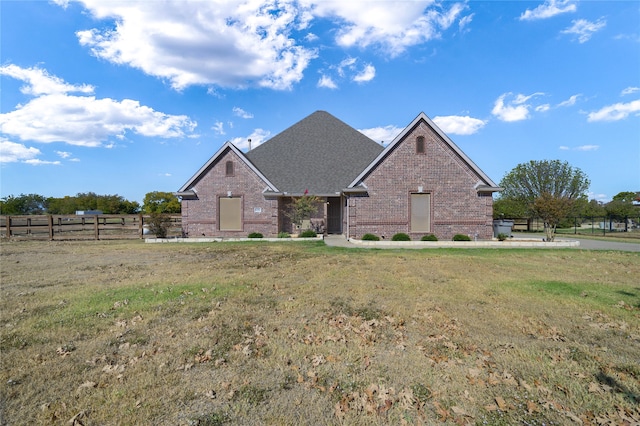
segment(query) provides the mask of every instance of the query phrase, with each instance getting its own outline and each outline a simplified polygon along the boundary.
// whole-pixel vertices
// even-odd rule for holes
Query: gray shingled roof
[[[306,189],[311,194],[333,194],[346,188],[383,150],[382,146],[350,126],[324,111],[317,111],[310,115],[246,154],[247,157],[279,191],[294,194],[302,194]]]

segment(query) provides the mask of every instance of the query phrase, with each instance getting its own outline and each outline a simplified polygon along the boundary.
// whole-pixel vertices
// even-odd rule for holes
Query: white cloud
[[[392,57],[396,56],[404,52],[408,47],[424,43],[440,36],[441,31],[446,30],[456,21],[467,7],[464,3],[454,3],[447,9],[442,10],[446,4],[441,3],[437,4],[432,0],[427,0],[403,2],[401,7],[395,2],[373,1],[331,1],[303,0],[300,2],[310,8],[316,16],[337,20],[341,25],[336,33],[336,44],[345,47],[361,47],[378,46]]]
[[[37,96],[45,94],[63,94],[71,92],[94,93],[94,87],[90,85],[73,85],[66,83],[61,79],[55,76],[50,75],[46,70],[35,67],[31,68],[22,68],[13,64],[0,67],[0,75],[5,75],[28,83],[21,88],[21,92],[27,95]]]
[[[393,140],[403,129],[392,125],[386,125],[388,126],[363,129],[359,129],[359,131],[371,139],[377,142],[387,144]]]
[[[212,128],[217,135],[224,135],[226,134],[224,130],[224,123],[217,120]]]
[[[162,1],[134,0],[125,1],[78,0],[91,15],[102,23],[99,27],[83,29],[76,33],[79,42],[98,57],[119,65],[126,65],[168,81],[176,91],[194,85],[238,88],[254,85],[280,90],[288,90],[301,80],[311,61],[318,57],[318,49],[311,46],[320,38],[310,31],[296,40],[292,34],[309,29],[314,22],[329,26],[328,31],[335,35],[335,43],[342,47],[375,47],[387,56],[396,57],[411,47],[438,38],[457,22],[461,32],[469,28],[473,15],[462,16],[468,7],[464,1],[452,3],[432,0],[413,0],[399,3],[374,0],[342,1],[308,0],[236,0],[211,2],[198,0],[166,0]],[[54,0],[60,6],[67,7],[69,0]]]
[[[333,89],[337,89],[337,85],[333,80],[332,78],[326,75],[321,75],[321,76],[317,84],[317,88],[318,87]]]
[[[122,139],[128,131],[144,136],[165,138],[182,137],[195,128],[196,124],[183,115],[178,116],[165,114],[142,105],[138,101],[126,99],[119,101],[108,98],[98,99],[94,96],[77,96],[67,94],[89,86],[79,86],[69,85],[57,77],[51,76],[44,70],[36,68],[24,69],[11,65],[0,68],[0,73],[25,81],[26,85],[23,92],[38,95],[25,104],[19,105],[11,112],[0,114],[0,132],[17,137],[22,140],[28,140],[46,143],[55,142],[63,142],[71,145],[95,147],[100,146],[110,138],[114,137]]]
[[[503,121],[510,122],[525,120],[529,118],[531,105],[527,103],[532,97],[543,95],[543,93],[538,92],[531,95],[525,95],[519,94],[513,99],[505,104],[505,99],[512,96],[512,93],[505,93],[498,97],[494,104],[494,108],[492,110],[492,114]]]
[[[536,106],[535,109],[536,112],[545,112],[547,111],[552,107],[548,104],[541,104],[543,105]]]
[[[640,87],[628,87],[624,89],[623,89],[621,93],[622,96],[624,96],[635,93],[639,91],[640,91]]]
[[[575,148],[576,150],[581,151],[594,151],[599,149],[599,145],[583,145]]]
[[[365,83],[374,79],[376,74],[376,68],[371,64],[366,64],[362,67],[358,65],[359,59],[354,57],[349,56],[336,65],[332,65],[327,69],[321,71],[321,76],[316,86],[333,89],[339,88],[336,80],[346,79],[347,78],[356,83]]]
[[[461,33],[465,33],[469,31],[468,26],[470,25],[475,14],[473,13],[471,14],[466,16],[460,19],[458,24],[459,26],[459,30]]]
[[[560,146],[559,149],[562,150],[569,151],[567,150],[584,151],[594,151],[599,149],[599,145],[581,145],[583,146],[579,146],[572,148],[571,148],[567,146]]]
[[[588,195],[588,199],[592,200],[593,199],[594,199],[601,202],[606,202],[611,201],[611,197],[610,197],[605,194],[601,194],[603,193],[598,194],[591,192],[589,192]]]
[[[66,159],[72,156],[72,153],[63,151],[55,151],[55,153],[59,156],[64,159]]]
[[[0,136],[0,163],[6,163],[26,161],[35,158],[42,153],[39,149],[32,147],[27,148],[25,145],[9,141],[9,140]]]
[[[486,121],[485,121],[467,116],[436,116],[433,120],[438,126],[441,129],[447,134],[468,135],[475,134],[486,125]]]
[[[606,26],[606,21],[604,18],[600,18],[597,22],[591,22],[584,19],[574,20],[572,22],[572,26],[562,31],[560,33],[573,35],[577,37],[579,43],[584,43],[590,39],[594,33],[600,30]]]
[[[82,4],[95,17],[101,20],[113,20],[115,24],[76,32],[81,45],[88,47],[95,56],[117,64],[124,64],[139,69],[148,74],[169,80],[173,89],[180,90],[192,85],[213,85],[225,87],[242,87],[248,82],[275,89],[289,89],[301,79],[309,61],[317,56],[316,50],[299,46],[290,36],[291,31],[302,28],[308,23],[309,15],[292,0],[274,2],[246,1],[207,2],[196,0],[167,0],[162,2],[148,1],[106,2],[102,0],[82,0]]]
[[[235,115],[244,119],[250,119],[254,117],[254,115],[250,113],[247,112],[241,108],[237,107],[233,107],[232,112],[233,110],[234,115]]]
[[[24,163],[36,166],[45,165],[59,165],[62,163],[59,161],[48,161],[36,159],[32,159],[24,161]]]
[[[237,137],[232,139],[231,141],[237,148],[242,149],[249,149],[249,144],[248,140],[251,139],[251,149],[253,149],[265,142],[269,137],[272,133],[270,131],[259,128],[253,131],[249,136],[245,137]]]
[[[376,72],[376,70],[374,66],[370,64],[367,64],[362,71],[355,75],[353,79],[355,82],[362,83],[371,81],[375,76]]]
[[[581,94],[575,94],[577,95],[573,95],[568,99],[559,103],[557,106],[560,107],[566,107],[575,105]]]
[[[519,18],[521,20],[534,20],[550,18],[559,14],[570,12],[575,12],[577,9],[575,1],[569,0],[546,0],[544,3],[532,10],[527,9]]]
[[[626,118],[631,114],[640,113],[640,99],[626,103],[618,103],[604,107],[597,111],[588,114],[588,122],[607,121],[618,121]]]

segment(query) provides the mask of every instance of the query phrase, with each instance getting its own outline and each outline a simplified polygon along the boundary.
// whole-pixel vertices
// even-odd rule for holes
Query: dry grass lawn
[[[350,250],[326,247],[323,243],[281,243],[145,244],[141,242],[1,242],[0,350],[0,424],[119,425],[210,425],[233,424],[308,425],[445,424],[541,424],[632,425],[640,421],[640,254],[576,250]]]

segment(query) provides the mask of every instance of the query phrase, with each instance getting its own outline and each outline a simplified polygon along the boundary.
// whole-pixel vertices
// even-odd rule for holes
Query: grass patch
[[[125,416],[130,424],[407,424],[566,424],[570,422],[624,424],[637,422],[640,385],[637,355],[640,350],[640,256],[635,253],[575,250],[398,250],[339,249],[314,241],[294,244],[250,243],[151,245],[135,242],[2,242],[0,273],[3,295],[0,299],[0,350],[2,354],[0,402],[5,418],[16,424],[66,424],[75,419],[86,424],[115,424]]]

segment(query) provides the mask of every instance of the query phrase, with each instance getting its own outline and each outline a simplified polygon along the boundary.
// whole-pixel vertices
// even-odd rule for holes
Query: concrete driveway
[[[579,241],[579,245],[570,247],[574,249],[593,250],[613,250],[633,252],[640,252],[640,243],[632,242],[619,242],[595,240],[585,238],[581,238],[577,236],[563,236],[556,236],[556,241]],[[360,244],[355,244],[349,241],[343,235],[329,235],[324,238],[325,243],[330,246],[347,247],[356,248],[354,247],[367,248],[405,248],[420,249],[426,247],[417,245],[395,246],[386,246],[382,245],[376,246],[363,246]],[[523,234],[517,233],[516,236],[520,237],[537,239],[542,240],[541,234]],[[505,248],[505,245],[496,245],[495,247]],[[536,247],[532,244],[531,248]]]
[[[640,243],[628,242],[618,242],[610,241],[594,240],[590,239],[571,236],[572,237],[562,237],[563,239],[572,240],[576,240],[580,242],[580,245],[576,248],[580,249],[595,250],[614,250],[636,252],[640,252]]]

